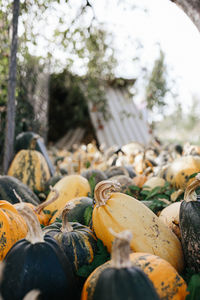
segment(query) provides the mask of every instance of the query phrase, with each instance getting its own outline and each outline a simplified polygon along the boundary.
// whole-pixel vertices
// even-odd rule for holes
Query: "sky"
[[[200,100],[200,86],[199,82],[200,74],[200,34],[193,23],[182,10],[169,0],[91,0],[95,13],[97,19],[104,24],[107,29],[113,34],[113,45],[116,50],[116,55],[119,62],[116,71],[116,75],[126,78],[130,78],[137,77],[139,84],[143,84],[139,77],[141,66],[145,67],[150,70],[153,66],[154,61],[158,56],[159,50],[158,43],[165,53],[169,76],[174,79],[174,84],[179,92],[179,100],[186,112],[191,105],[193,95],[197,95]],[[52,9],[52,15],[47,17],[47,21],[44,20],[34,28],[38,34],[38,40],[39,42],[37,46],[30,46],[32,53],[38,55],[47,53],[47,46],[44,41],[42,35],[51,38],[53,31],[56,27],[58,22],[58,13],[62,14],[66,14],[66,23],[69,22],[65,8],[65,1],[61,0],[61,6],[58,5]],[[58,46],[53,52],[55,58],[60,59],[64,63],[67,53],[63,53]],[[141,90],[136,100],[139,104],[143,101],[142,86]],[[138,54],[140,58],[140,63],[133,64],[133,60]],[[81,0],[73,0],[73,6],[79,6]],[[136,49],[138,39],[144,47]],[[174,103],[173,99],[169,99],[172,112]],[[19,32],[23,33],[23,27],[21,23]],[[77,70],[80,69],[80,62],[77,61]],[[88,19],[90,19],[90,12],[88,12]],[[69,14],[74,14],[72,10]]]

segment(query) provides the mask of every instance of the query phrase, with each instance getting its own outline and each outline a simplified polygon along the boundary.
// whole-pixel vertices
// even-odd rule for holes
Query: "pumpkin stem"
[[[27,293],[23,299],[24,300],[37,300],[40,294],[40,291],[38,290],[31,290],[31,291]]]
[[[62,212],[62,225],[61,230],[64,234],[64,232],[69,232],[73,231],[73,228],[68,221],[68,217],[67,216],[69,211],[75,206],[73,202],[68,202],[66,206],[64,208]]]
[[[29,150],[35,150],[36,148],[36,143],[37,141],[40,137],[41,136],[37,135],[33,137],[30,142],[29,146]]]
[[[111,259],[111,263],[112,267],[119,269],[123,268],[127,268],[131,267],[131,262],[129,256],[131,251],[130,246],[130,242],[132,238],[132,234],[131,231],[127,230],[123,231],[119,233],[114,232],[110,227],[109,232],[110,230],[111,234],[115,236],[115,239],[112,246]]]
[[[22,199],[16,191],[17,190],[13,189],[13,192],[18,200],[19,200],[20,203],[23,203],[23,200]]]
[[[197,196],[195,190],[197,188],[200,186],[200,173],[198,173],[195,178],[195,180],[190,183],[186,188],[184,195],[184,201],[188,202],[192,201],[196,201],[197,200]]]
[[[109,180],[105,180],[100,182],[95,186],[94,195],[94,196],[97,206],[97,207],[105,205],[107,201],[110,197],[111,192],[116,192],[120,190],[120,186],[122,186],[117,182],[116,182]]]
[[[45,201],[37,206],[37,207],[34,208],[35,213],[40,214],[43,209],[44,208],[55,201],[59,196],[59,194],[58,190],[57,190],[51,186],[50,185],[50,190],[55,193],[55,195],[47,201]]]
[[[35,214],[32,209],[23,203],[18,207],[17,206],[17,210],[22,216],[25,220],[27,224],[28,228],[28,232],[26,237],[26,241],[27,240],[33,244],[40,242],[44,242],[44,233],[43,233],[36,215]]]

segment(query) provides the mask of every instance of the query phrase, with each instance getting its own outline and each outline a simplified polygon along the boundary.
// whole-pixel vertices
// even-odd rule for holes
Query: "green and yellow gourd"
[[[15,177],[27,185],[34,191],[44,191],[45,185],[45,183],[49,180],[50,176],[50,174],[48,166],[46,161],[43,155],[38,151],[34,150],[35,149],[36,139],[34,138],[31,143],[30,148],[29,150],[22,150],[17,153],[14,158],[10,166],[8,171],[8,175],[11,176]]]
[[[43,230],[44,233],[51,236],[56,239],[56,240],[72,263],[72,266],[75,272],[77,272],[79,268],[84,265],[89,264],[93,261],[94,255],[97,249],[96,238],[92,230],[91,231],[88,227],[76,222],[68,222],[67,214],[71,207],[73,207],[73,203],[69,202],[63,210],[62,215],[62,223],[58,222],[54,222],[52,225],[46,226]]]
[[[102,181],[95,187],[95,199],[96,203],[94,207],[92,216],[93,228],[97,237],[102,240],[102,241],[110,253],[112,244],[115,239],[108,229],[111,228],[117,232],[119,232],[129,229],[133,235],[131,242],[131,249],[135,252],[144,252],[156,255],[168,261],[179,272],[183,271],[184,264],[182,247],[180,241],[172,231],[147,207],[135,198],[129,196],[118,192],[113,192],[119,187],[111,181]]]

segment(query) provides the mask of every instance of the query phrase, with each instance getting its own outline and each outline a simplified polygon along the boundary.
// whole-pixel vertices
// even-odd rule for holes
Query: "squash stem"
[[[26,241],[27,240],[33,244],[41,242],[44,242],[44,233],[43,233],[36,215],[35,214],[32,209],[25,204],[24,203],[20,203],[22,204],[17,208],[17,210],[22,216],[25,220],[27,224],[28,228],[28,232],[26,237]]]
[[[54,196],[47,201],[45,201],[37,206],[37,207],[34,208],[35,213],[40,214],[43,209],[47,206],[52,203],[59,197],[59,193],[58,190],[57,190],[51,186],[50,187],[51,192],[54,192],[55,194]]]
[[[124,268],[128,268],[132,266],[129,256],[131,251],[130,246],[130,242],[132,238],[132,234],[131,231],[127,230],[123,231],[119,233],[115,233],[111,228],[110,231],[115,237],[115,239],[112,246],[111,259],[111,263],[112,267],[119,269]]]
[[[195,192],[195,189],[199,187],[200,185],[200,173],[198,173],[195,178],[195,180],[190,183],[187,187],[184,194],[184,201],[188,202],[192,201],[196,201],[197,200],[197,196]]]
[[[109,180],[105,180],[100,182],[95,186],[94,195],[94,196],[97,206],[97,207],[105,205],[107,201],[110,197],[110,195],[112,192],[116,192],[119,191],[120,187],[120,184],[117,182],[116,182]]]
[[[64,232],[69,232],[73,231],[73,228],[68,221],[68,216],[67,218],[68,213],[74,206],[75,205],[71,202],[68,202],[66,206],[64,208],[62,212],[62,225],[61,230],[64,234]]]

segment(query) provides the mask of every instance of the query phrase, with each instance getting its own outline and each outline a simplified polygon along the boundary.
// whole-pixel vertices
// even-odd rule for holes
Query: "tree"
[[[15,127],[15,100],[16,78],[17,56],[18,33],[18,21],[20,6],[20,0],[14,0],[13,5],[13,9],[12,32],[12,37],[11,50],[9,70],[8,89],[8,101],[7,105],[6,124],[5,141],[4,148],[4,152],[3,169],[4,173],[7,173],[8,167],[13,155]]]

